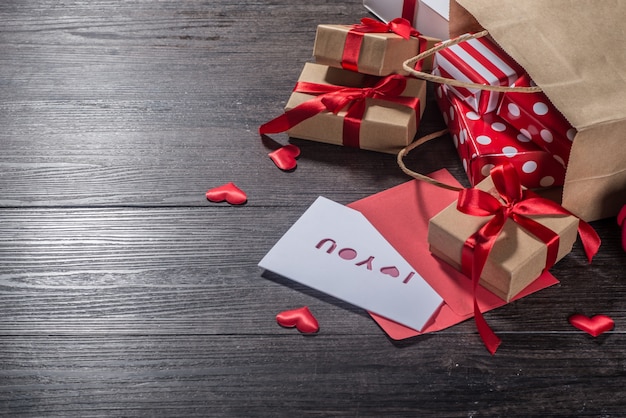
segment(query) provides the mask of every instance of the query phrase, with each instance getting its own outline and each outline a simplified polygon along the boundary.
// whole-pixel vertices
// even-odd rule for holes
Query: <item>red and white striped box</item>
[[[471,39],[441,50],[435,54],[435,73],[443,77],[471,83],[499,86],[510,86],[526,72],[499,47],[487,37],[476,39]],[[478,114],[482,114],[497,111],[503,93],[471,88],[449,86],[450,91],[464,101]]]
[[[542,148],[549,152],[566,166],[568,161],[573,139],[576,134],[576,130],[552,104],[544,93],[513,93],[509,92],[503,95],[502,100],[496,113],[503,119]],[[514,87],[528,87],[532,85],[532,81],[528,75],[524,75],[514,83]]]
[[[519,174],[522,184],[528,188],[543,188],[562,185],[565,177],[565,166],[549,153],[536,145],[527,137],[523,135],[493,112],[480,115],[465,102],[447,91],[448,85],[437,85],[435,90],[437,101],[454,142],[471,185],[475,185],[487,177],[494,166],[507,161],[513,164]]]

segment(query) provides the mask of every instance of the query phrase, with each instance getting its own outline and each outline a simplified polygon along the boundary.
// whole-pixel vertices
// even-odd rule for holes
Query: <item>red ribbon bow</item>
[[[524,190],[514,167],[510,163],[493,168],[491,174],[495,187],[503,202],[487,192],[474,188],[461,190],[456,209],[467,214],[477,216],[494,216],[491,220],[465,241],[462,253],[462,271],[473,280],[475,321],[480,335],[490,353],[494,354],[501,342],[486,322],[480,310],[476,297],[476,290],[484,267],[491,250],[507,219],[510,219],[546,244],[548,249],[545,269],[549,269],[556,262],[559,244],[559,236],[553,231],[528,217],[528,215],[566,215],[573,216],[570,212],[554,202],[539,196],[529,190]],[[600,238],[590,225],[580,219],[578,227],[578,231],[589,262],[598,251],[600,244]]]
[[[400,96],[406,88],[406,78],[399,75],[389,75],[372,87],[356,88],[306,82],[298,82],[293,91],[317,96],[305,102],[264,124],[259,129],[260,134],[278,133],[286,131],[301,122],[322,112],[327,111],[337,114],[344,108],[349,108],[344,118],[343,137],[343,144],[347,146],[359,147],[360,126],[366,107],[366,99],[381,99],[402,105],[414,109],[419,120],[420,98]]]
[[[387,23],[382,22],[371,18],[361,18],[361,23],[352,26],[351,31],[362,33],[394,33],[407,40],[412,36],[417,38],[420,34],[411,24],[407,19],[399,17],[394,19]]]
[[[352,71],[358,71],[358,61],[364,33],[394,33],[407,40],[412,36],[418,38],[419,36],[419,50],[425,49],[426,40],[420,37],[420,33],[415,29],[407,19],[401,18],[394,19],[388,23],[384,23],[370,18],[362,18],[360,24],[353,25],[346,36],[341,64],[343,68]]]

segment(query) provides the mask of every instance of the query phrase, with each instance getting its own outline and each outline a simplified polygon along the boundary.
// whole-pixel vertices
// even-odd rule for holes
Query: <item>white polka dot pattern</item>
[[[521,113],[519,107],[513,103],[509,103],[507,107],[507,110],[511,118],[517,118],[519,117]]]
[[[537,169],[537,163],[534,161],[526,161],[522,166],[522,171],[525,173],[529,174],[535,172]]]
[[[485,135],[480,135],[476,137],[476,141],[480,144],[483,145],[487,145],[491,144],[492,141],[490,137]]]
[[[497,132],[503,132],[506,130],[506,126],[504,123],[498,122],[494,122],[491,126],[492,129]]]

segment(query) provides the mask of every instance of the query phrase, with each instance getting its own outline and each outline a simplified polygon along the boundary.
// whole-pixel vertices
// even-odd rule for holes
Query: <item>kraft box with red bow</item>
[[[509,164],[496,166],[488,177],[474,188],[462,190],[457,201],[429,220],[428,240],[432,253],[463,272],[503,299],[508,301],[535,280],[540,274],[570,252],[579,231],[589,259],[596,253],[600,244],[598,236],[591,227],[552,201],[541,197],[522,187],[514,167]]]
[[[512,164],[516,170],[523,186],[530,188],[542,188],[563,185],[566,169],[561,159],[557,159],[550,153],[540,147],[493,112],[481,115],[475,112],[467,103],[456,96],[448,93],[448,86],[439,84],[435,87],[436,98],[455,145],[471,184],[475,185],[487,177],[494,166],[507,162]]]
[[[285,108],[285,113],[261,126],[259,132],[263,134],[286,132],[292,137],[376,151],[396,154],[413,141],[425,105],[426,81],[394,74],[383,78],[313,63],[306,63]]]
[[[384,23],[368,18],[363,18],[360,24],[350,25],[318,25],[315,41],[313,54],[317,63],[378,76],[386,76],[392,74],[407,74],[402,67],[404,61],[434,46],[438,39],[422,36],[416,31],[406,19],[397,18],[388,23]],[[427,70],[432,70],[432,59],[422,62],[422,69]]]

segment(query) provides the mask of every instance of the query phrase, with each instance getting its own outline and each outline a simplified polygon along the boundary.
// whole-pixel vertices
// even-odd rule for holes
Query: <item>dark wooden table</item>
[[[562,283],[487,314],[488,321],[505,341],[494,357],[485,350],[472,321],[400,343],[390,340],[362,310],[272,275],[264,276],[257,262],[319,194],[345,204],[410,180],[398,169],[394,156],[292,139],[303,151],[296,170],[282,173],[266,156],[270,150],[289,141],[285,135],[273,135],[277,143],[258,137],[257,126],[280,113],[305,61],[310,61],[316,26],[322,23],[355,23],[367,13],[359,0],[81,1],[11,0],[0,3],[0,413],[9,416],[462,416],[559,415],[624,416],[626,412],[626,309],[626,262],[615,218],[593,223],[604,243],[592,265],[587,265],[580,244],[551,270]],[[467,185],[451,140],[445,137],[424,146],[407,161],[421,173],[445,168]],[[319,333],[309,338],[275,324],[278,311],[308,305],[322,325]],[[611,315],[616,329],[596,339],[573,328],[566,319],[574,313]],[[204,191],[231,180],[248,193],[249,203],[239,207],[207,202]],[[420,130],[423,134],[441,128],[443,122],[431,100]]]

